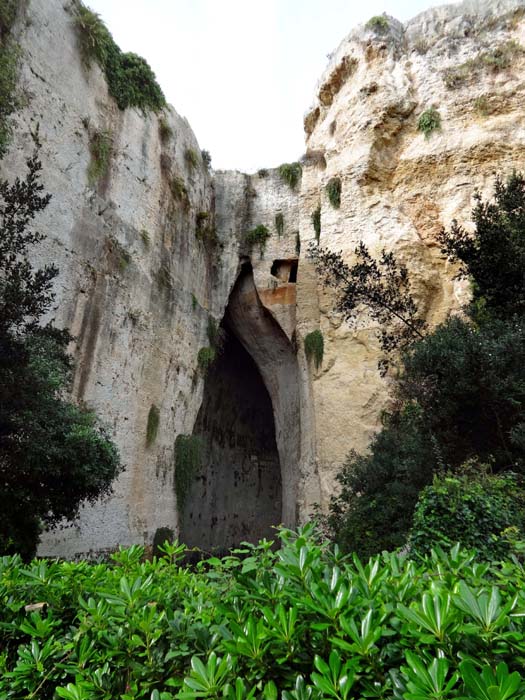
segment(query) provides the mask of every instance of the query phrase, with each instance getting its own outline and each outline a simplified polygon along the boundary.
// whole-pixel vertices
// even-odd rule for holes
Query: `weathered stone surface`
[[[320,81],[317,100],[304,120],[307,137],[302,181],[294,192],[274,169],[256,176],[233,172],[208,173],[202,165],[191,169],[185,157],[186,149],[200,150],[190,126],[171,108],[165,113],[174,135],[166,144],[159,138],[159,117],[132,110],[118,111],[98,67],[83,67],[71,21],[60,0],[31,0],[28,22],[18,23],[23,54],[21,84],[28,99],[18,116],[12,149],[1,164],[2,175],[22,174],[25,157],[33,150],[30,133],[39,122],[45,185],[54,198],[38,224],[48,238],[35,255],[35,264],[54,261],[58,266],[56,319],[78,337],[73,351],[77,362],[73,397],[94,407],[111,428],[126,467],[110,500],[84,509],[77,524],[44,536],[42,554],[85,554],[135,542],[151,543],[157,528],[179,529],[173,484],[175,437],[193,432],[203,395],[203,374],[197,371],[197,351],[208,344],[206,333],[209,316],[220,322],[228,308],[229,323],[257,366],[272,402],[283,492],[281,520],[291,525],[308,516],[315,501],[325,506],[334,489],[334,476],[349,449],[365,450],[388,398],[388,385],[377,373],[378,348],[373,326],[364,314],[356,327],[349,327],[332,311],[333,299],[320,285],[305,252],[315,236],[310,215],[321,204],[321,244],[342,252],[350,260],[357,242],[363,239],[372,250],[394,249],[409,266],[429,323],[437,323],[465,302],[467,291],[439,256],[435,234],[455,218],[468,223],[475,190],[490,196],[495,174],[522,167],[525,153],[524,88],[525,0],[472,0],[427,11],[404,26],[392,18],[383,35],[361,26],[349,34],[338,47]],[[90,141],[97,130],[112,133],[113,153],[107,175],[95,186],[89,185]],[[325,363],[317,370],[306,361],[303,348],[304,335],[320,327],[325,339]],[[207,247],[196,238],[198,212],[207,212],[215,225],[220,245]],[[418,116],[432,105],[441,113],[442,129],[426,138],[417,129]],[[245,233],[261,223],[272,232],[263,251],[246,247]],[[160,427],[156,443],[146,448],[145,437],[148,412],[153,404],[160,409]],[[335,210],[328,201],[324,186],[335,175],[342,180],[341,207]],[[189,202],[174,199],[169,184],[175,174],[184,180]],[[277,233],[277,215],[282,214],[283,234]]]
[[[427,10],[404,26],[389,18],[390,29],[383,35],[361,26],[342,41],[321,79],[318,97],[305,119],[308,149],[325,154],[326,168],[305,167],[301,192],[301,239],[305,243],[315,237],[309,215],[321,203],[321,245],[343,252],[350,262],[356,243],[363,239],[373,252],[393,249],[409,266],[417,295],[431,324],[438,323],[466,301],[466,285],[454,280],[454,271],[440,258],[435,235],[455,218],[469,225],[475,190],[490,197],[496,172],[504,175],[523,166],[525,139],[523,111],[525,52],[508,42],[525,43],[524,1],[508,0],[497,2],[468,2]],[[325,337],[325,362],[314,378],[315,444],[322,491],[322,504],[326,505],[333,490],[333,478],[350,447],[364,451],[388,397],[388,383],[381,380],[375,367],[379,356],[373,327],[364,315],[355,328],[350,328],[333,313],[331,296],[314,282],[314,274],[301,261],[297,295],[297,318],[301,336],[319,325]],[[443,127],[428,138],[416,129],[420,113],[433,106],[440,112]],[[335,210],[326,198],[325,185],[333,175],[342,179],[341,207]],[[326,85],[342,66],[355,66],[329,102],[325,99]],[[509,53],[509,65],[497,70],[486,57],[499,48]],[[459,69],[462,79],[454,90],[447,86],[447,71]]]

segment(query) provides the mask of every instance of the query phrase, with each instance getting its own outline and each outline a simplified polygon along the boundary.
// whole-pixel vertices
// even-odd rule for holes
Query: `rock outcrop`
[[[74,398],[95,408],[112,430],[126,467],[110,500],[83,509],[78,523],[44,535],[40,552],[67,556],[102,551],[137,542],[151,544],[158,529],[179,533],[195,520],[177,510],[175,437],[203,430],[221,455],[227,447],[246,473],[239,479],[223,474],[209,461],[197,479],[207,479],[206,523],[213,527],[213,508],[227,508],[228,499],[208,499],[214,488],[260,488],[261,500],[282,502],[281,520],[292,526],[309,515],[315,502],[325,507],[334,488],[334,476],[350,448],[365,450],[388,398],[388,383],[377,374],[378,348],[372,323],[364,316],[351,328],[332,311],[333,300],[320,284],[305,252],[315,235],[311,214],[321,206],[321,245],[340,250],[351,260],[356,243],[363,239],[372,250],[393,249],[408,264],[429,323],[438,323],[464,303],[467,291],[440,256],[435,235],[454,218],[468,223],[476,189],[488,197],[496,174],[522,167],[524,151],[525,0],[468,1],[427,11],[404,26],[390,18],[353,31],[339,46],[319,83],[316,102],[305,118],[306,142],[302,181],[293,189],[273,170],[250,176],[236,172],[208,173],[190,125],[170,107],[164,114],[171,135],[166,138],[157,115],[118,109],[97,66],[87,69],[81,61],[74,27],[60,0],[31,0],[26,22],[22,16],[17,29],[23,52],[20,82],[28,102],[18,114],[12,147],[0,165],[4,176],[20,174],[33,145],[31,134],[39,123],[45,188],[54,196],[38,225],[47,238],[35,255],[35,264],[54,261],[59,268],[55,319],[76,335]],[[231,385],[232,396],[242,396],[241,388],[216,377],[207,386],[196,356],[208,344],[209,321],[225,324],[254,362],[242,361],[243,372],[259,372],[273,409],[275,446],[261,457],[253,453],[266,431],[257,429],[251,404],[249,419],[236,410],[216,423],[208,411],[221,409],[216,393]],[[304,335],[319,328],[324,335],[325,358],[319,370],[306,360],[303,347]],[[111,144],[111,157],[102,177],[89,177],[94,141],[101,133]],[[420,114],[432,107],[440,114],[441,126],[427,137],[416,128]],[[280,465],[280,494],[249,468],[271,470],[276,458]],[[245,233],[262,224],[272,233],[263,246],[247,246]],[[147,418],[153,407],[159,410],[159,430],[154,444],[146,445]],[[336,176],[342,185],[340,208],[329,203],[325,185]],[[256,503],[257,492],[250,492],[245,503]],[[258,386],[252,373],[245,385]],[[217,237],[203,235],[203,226]]]

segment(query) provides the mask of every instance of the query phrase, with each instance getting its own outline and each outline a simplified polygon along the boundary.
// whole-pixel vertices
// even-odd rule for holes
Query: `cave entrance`
[[[193,432],[200,438],[200,467],[191,484],[180,518],[180,539],[189,546],[196,546],[207,552],[223,552],[245,540],[255,542],[263,537],[271,538],[275,536],[272,526],[279,524],[282,518],[282,495],[281,470],[276,440],[272,402],[255,362],[225,320],[222,326],[224,334],[222,350],[207,374],[202,403]]]

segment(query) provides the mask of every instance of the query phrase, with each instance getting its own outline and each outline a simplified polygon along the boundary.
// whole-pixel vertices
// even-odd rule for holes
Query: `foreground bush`
[[[515,540],[525,539],[525,494],[521,478],[513,474],[493,475],[481,472],[473,465],[467,465],[465,473],[458,475],[451,474],[434,478],[433,483],[422,491],[416,506],[409,544],[411,551],[426,554],[437,545],[447,548],[459,541],[463,546],[476,547],[479,555],[489,560],[507,557],[511,554]]]
[[[311,526],[298,534],[282,531],[283,548],[275,553],[266,542],[224,559],[209,559],[192,570],[180,566],[181,547],[165,546],[163,558],[142,562],[143,549],[136,547],[114,554],[110,564],[37,561],[24,566],[18,557],[0,559],[0,698],[133,699],[163,700],[204,698],[305,700],[367,698],[457,698],[515,700],[524,696],[525,688],[521,672],[525,658],[525,571],[518,561],[492,565],[477,562],[474,554],[454,548],[448,555],[439,551],[419,564],[395,553],[374,558],[367,563],[345,558],[313,539]]]

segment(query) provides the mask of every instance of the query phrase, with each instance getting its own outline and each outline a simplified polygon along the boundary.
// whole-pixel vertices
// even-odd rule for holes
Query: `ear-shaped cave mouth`
[[[295,525],[296,494],[301,430],[298,385],[298,363],[293,347],[280,326],[261,303],[254,283],[251,264],[244,264],[230,298],[222,324],[223,338],[216,360],[207,371],[202,402],[192,436],[199,443],[198,465],[189,483],[182,507],[179,502],[180,539],[189,546],[198,547],[206,552],[228,550],[243,541],[255,542],[262,538],[275,538],[273,527],[281,523],[291,527]],[[176,463],[175,479],[182,478],[182,466]]]

